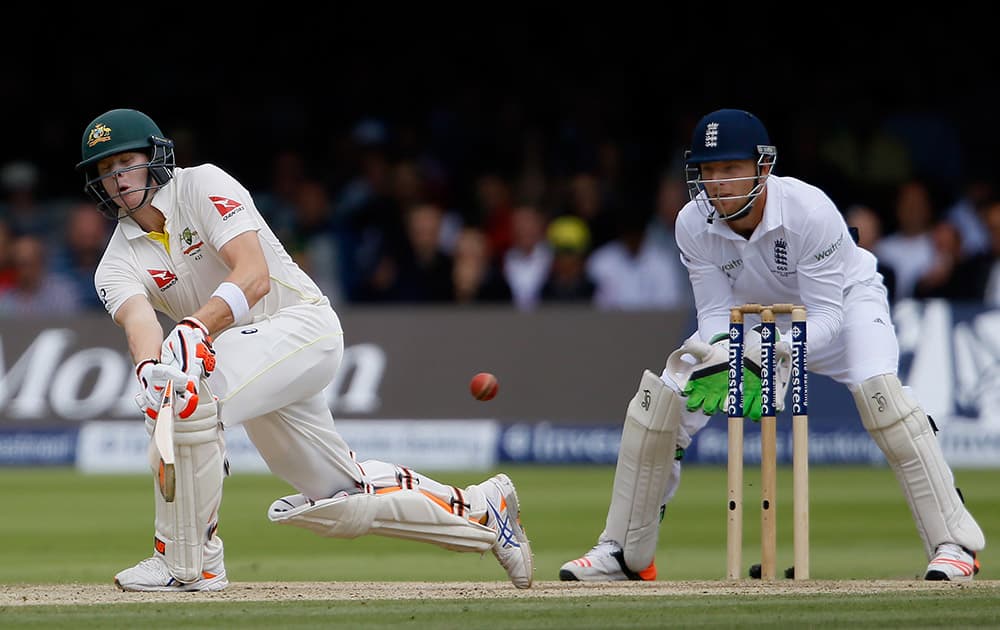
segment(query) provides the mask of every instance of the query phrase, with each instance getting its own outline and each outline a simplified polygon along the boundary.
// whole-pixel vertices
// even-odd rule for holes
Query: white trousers
[[[339,368],[344,352],[343,331],[338,317],[327,301],[321,304],[304,304],[283,309],[276,315],[224,331],[213,340],[219,365],[207,382],[220,402],[220,419],[226,428],[243,425],[249,437],[273,473],[310,498],[325,498],[339,491],[356,488],[362,475],[346,443],[337,431],[323,392]]]

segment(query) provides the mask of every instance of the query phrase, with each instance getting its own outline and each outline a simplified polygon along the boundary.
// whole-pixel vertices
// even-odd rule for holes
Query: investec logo
[[[771,370],[773,350],[773,337],[765,333],[767,329],[762,329],[761,356],[761,372],[760,376],[761,382],[761,403],[763,415],[770,415],[774,412],[770,408],[772,400],[771,383]]]
[[[792,355],[790,380],[791,386],[791,409],[793,415],[803,415],[807,413],[808,405],[808,389],[806,385],[807,373],[801,369],[806,365],[807,358],[805,342],[805,324],[793,323],[791,350]]]
[[[727,414],[731,417],[735,417],[742,414],[742,404],[738,404],[738,372],[742,367],[742,334],[739,328],[732,326],[730,329],[728,355],[728,377],[729,393],[727,399]]]

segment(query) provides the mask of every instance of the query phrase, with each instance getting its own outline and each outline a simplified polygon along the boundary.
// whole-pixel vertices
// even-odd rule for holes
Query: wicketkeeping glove
[[[212,346],[212,340],[205,325],[194,317],[186,317],[178,322],[167,336],[162,345],[160,361],[178,368],[183,372],[197,379],[209,377],[214,370],[216,365],[215,351]]]
[[[718,333],[712,337],[709,344],[698,341],[687,342],[678,352],[689,354],[700,361],[691,368],[690,375],[681,393],[687,398],[686,407],[688,411],[700,410],[707,415],[713,415],[725,409],[728,392],[728,334]]]
[[[162,400],[163,392],[168,381],[173,381],[174,391],[178,393],[177,400],[181,403],[178,407],[178,415],[182,418],[188,418],[197,406],[198,400],[197,390],[194,378],[186,374],[174,366],[162,363],[154,359],[148,359],[139,363],[136,368],[136,374],[142,390],[136,397],[136,402],[145,415],[155,420]]]

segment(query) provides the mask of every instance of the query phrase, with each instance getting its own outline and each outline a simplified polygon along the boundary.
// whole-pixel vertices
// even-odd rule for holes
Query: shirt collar
[[[165,217],[164,231],[166,231],[174,212],[173,179],[172,179],[154,193],[152,203]],[[147,234],[137,223],[131,216],[126,216],[119,219],[119,223],[126,238],[130,240],[145,236]]]

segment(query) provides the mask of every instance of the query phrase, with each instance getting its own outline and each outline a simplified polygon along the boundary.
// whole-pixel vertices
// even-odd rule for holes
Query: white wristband
[[[211,296],[218,297],[227,303],[231,310],[235,323],[240,324],[245,321],[250,311],[249,305],[243,290],[235,284],[230,282],[222,282]]]

